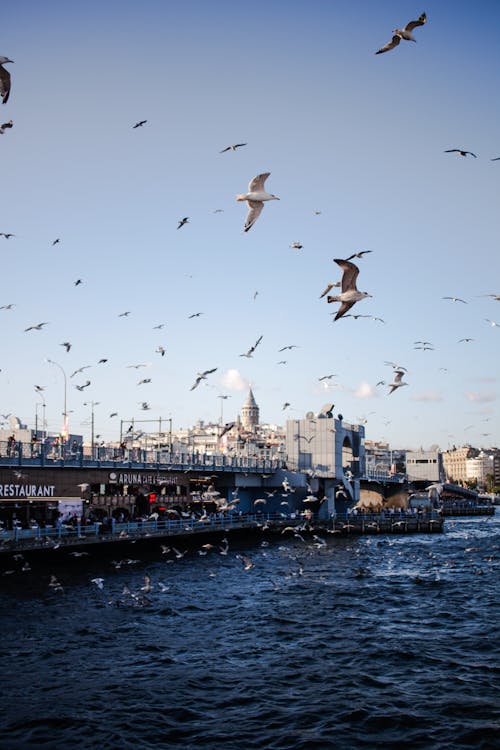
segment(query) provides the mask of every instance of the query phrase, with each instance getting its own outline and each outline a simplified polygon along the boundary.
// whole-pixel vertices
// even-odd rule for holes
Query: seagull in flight
[[[295,249],[299,249],[299,250],[303,248],[303,245],[299,242],[292,242],[292,245],[291,243],[290,248]]]
[[[149,367],[150,365],[150,363],[137,363],[139,364],[135,364],[126,366],[128,368],[133,368],[138,369],[142,367]]]
[[[151,407],[150,406],[148,403],[149,402],[140,402],[141,404],[141,409],[144,410],[150,410]]]
[[[349,256],[346,260],[349,261],[355,258],[362,258],[362,255],[373,252],[370,250],[366,250],[364,251],[360,251]]]
[[[148,379],[142,379],[139,381],[138,381],[137,385],[152,383],[151,378],[146,378]]]
[[[253,353],[261,341],[263,337],[263,335],[261,335],[257,340],[253,346],[246,352],[246,353],[238,355],[244,357],[251,358],[253,354]]]
[[[297,345],[288,345],[279,349],[278,352],[281,352],[287,350],[291,350],[295,348],[299,348],[299,346]]]
[[[12,310],[15,305],[14,303],[10,303],[5,305],[0,306],[0,310],[4,309],[5,310]]]
[[[236,143],[238,144],[233,144],[226,147],[219,152],[220,153],[224,153],[228,151],[236,151],[236,149],[247,145],[247,143]]]
[[[166,325],[164,322],[153,327],[153,330],[161,330]]]
[[[0,232],[0,236],[2,236],[6,239],[8,239],[12,237],[15,237],[15,234],[12,233],[8,233]]]
[[[478,295],[484,297],[489,297],[497,301],[500,301],[500,294],[486,294],[482,295]],[[2,309],[1,307],[0,309]]]
[[[419,20],[411,21],[402,29],[394,29],[392,40],[384,46],[378,50],[375,54],[380,54],[393,49],[400,43],[401,39],[416,42],[411,32],[415,28],[423,25],[427,22],[426,13],[422,13],[418,19]]]
[[[319,382],[331,379],[337,375],[335,374],[330,374],[328,375],[319,377],[318,380]]]
[[[189,319],[195,318],[200,316],[204,313],[200,312],[197,312],[197,313],[189,315],[188,318]]]
[[[81,373],[86,369],[88,369],[92,366],[83,366],[73,372],[70,376],[70,378],[74,377],[77,374]]]
[[[38,385],[35,385],[34,387],[35,391],[40,392],[40,393],[44,391],[45,389],[46,388]]]
[[[458,343],[464,342],[467,343],[472,342],[475,340],[472,338],[463,338],[459,340]]]
[[[9,63],[13,63],[14,61],[4,56],[0,56],[0,95],[2,99],[3,104],[6,104],[9,98],[11,87],[11,76],[8,70],[3,67],[4,64]]]
[[[141,120],[131,127],[134,129],[144,126],[147,122],[147,120]]]
[[[23,332],[27,332],[31,330],[42,330],[42,328],[43,326],[48,324],[47,322],[43,322],[32,326],[30,326]]]
[[[5,130],[7,129],[11,129],[13,126],[13,121],[11,120],[0,125],[0,134],[4,134]]]
[[[393,383],[389,384],[389,396],[395,390],[400,387],[401,387],[409,384],[402,381],[404,374],[404,370],[395,370],[394,375],[394,379]]]
[[[341,267],[343,271],[341,291],[340,295],[330,296],[327,297],[327,302],[341,302],[341,305],[336,314],[334,321],[341,317],[358,301],[367,297],[371,297],[370,293],[357,291],[356,282],[359,272],[359,268],[350,261],[335,258],[335,262]]]
[[[124,312],[119,314],[118,317],[128,317],[130,315],[131,311],[126,311]]]
[[[56,238],[52,243],[52,246],[54,246],[59,243],[60,243],[60,238]]]
[[[91,382],[92,381],[88,380],[87,381],[85,384],[81,385],[77,385],[75,386],[77,390],[82,391],[87,387],[90,386]]]
[[[244,194],[239,194],[235,197],[237,201],[246,201],[249,210],[246,217],[244,227],[244,232],[248,232],[259,216],[263,208],[265,201],[276,200],[280,200],[277,196],[267,193],[263,187],[270,174],[269,172],[260,174],[252,179],[248,186],[248,192]]]
[[[207,375],[211,374],[217,370],[217,368],[213,368],[198,374],[196,378],[195,383],[191,386],[190,390],[194,390],[200,383],[202,380],[206,379]]]
[[[468,303],[464,300],[463,299],[451,296],[446,296],[441,299],[450,300],[455,303],[456,302],[460,302],[466,304]]]
[[[83,283],[82,280],[83,279],[77,279],[74,283],[75,286],[81,285]]]
[[[163,356],[164,356],[166,352],[165,348],[163,346],[159,346],[155,351],[157,352],[155,353],[160,353],[162,357]]]
[[[476,154],[472,152],[460,149],[454,148],[453,149],[445,150],[444,153],[457,153],[464,157],[468,156],[466,155],[471,155],[472,157],[477,158]]]
[[[500,325],[499,323],[489,319],[485,319],[485,321],[489,323],[492,327],[500,327]]]
[[[179,229],[186,224],[189,223],[189,217],[185,217],[180,220],[179,221],[177,229]]]
[[[71,343],[66,341],[59,345],[65,347],[67,353],[68,352],[69,352],[71,348],[72,344]]]

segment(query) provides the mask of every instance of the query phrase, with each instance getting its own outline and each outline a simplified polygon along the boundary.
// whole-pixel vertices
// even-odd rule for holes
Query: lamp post
[[[98,405],[101,402],[97,402],[93,401],[87,402],[83,404],[91,407],[91,459],[95,458],[94,457],[94,407]]]
[[[64,368],[58,363],[50,359],[45,360],[50,364],[54,365],[60,369],[63,375],[64,379],[64,405],[63,409],[64,423],[62,434],[66,441],[69,435],[68,423],[67,400],[67,377]]]

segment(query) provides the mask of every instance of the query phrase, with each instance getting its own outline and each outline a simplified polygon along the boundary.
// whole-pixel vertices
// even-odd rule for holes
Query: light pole
[[[45,360],[51,364],[57,366],[61,371],[63,375],[64,379],[64,405],[63,409],[64,423],[63,429],[61,434],[67,441],[69,434],[68,423],[67,400],[67,379],[65,371],[63,367],[58,363],[50,359]]]
[[[101,402],[97,402],[93,401],[86,402],[82,405],[87,405],[91,407],[91,458],[94,459],[94,407],[98,405]]]

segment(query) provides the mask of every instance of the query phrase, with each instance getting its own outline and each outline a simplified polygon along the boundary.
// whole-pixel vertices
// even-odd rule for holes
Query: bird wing
[[[340,307],[335,316],[334,321],[335,321],[344,315],[355,303],[355,301],[351,301],[353,302],[342,302],[341,306]]]
[[[401,38],[398,34],[394,34],[391,41],[377,51],[375,54],[380,54],[388,51],[393,49],[394,48],[400,43]]]
[[[216,371],[217,369],[218,368],[213,368],[203,372],[202,375],[204,378],[207,375],[212,373]]]
[[[7,103],[9,97],[11,85],[11,77],[9,71],[4,68],[0,64],[0,95],[4,104]]]
[[[410,21],[404,28],[405,33],[406,32],[411,32],[413,29],[426,23],[426,14],[425,12],[420,15],[419,19],[414,21]]]
[[[195,382],[190,389],[190,390],[194,390],[199,384],[201,382],[202,378],[201,376],[198,376],[195,381]]]
[[[341,267],[343,271],[342,284],[341,288],[343,293],[350,290],[357,290],[356,285],[356,280],[359,273],[359,269],[356,265],[349,261],[341,259],[335,259],[335,262]]]
[[[259,216],[262,210],[264,205],[262,201],[257,201],[247,200],[246,202],[249,208],[245,221],[244,228],[244,232],[247,232],[253,225]]]
[[[332,284],[328,284],[324,291],[321,294],[319,298],[321,299],[322,298],[332,289],[334,285]]]
[[[248,192],[260,191],[264,190],[264,185],[267,178],[269,177],[270,173],[262,173],[252,179],[249,183],[248,188]]]

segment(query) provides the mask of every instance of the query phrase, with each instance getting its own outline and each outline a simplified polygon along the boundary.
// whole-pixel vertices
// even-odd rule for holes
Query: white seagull
[[[356,265],[349,261],[341,259],[333,259],[342,268],[343,272],[341,290],[341,294],[333,296],[329,295],[327,298],[327,303],[336,302],[341,302],[341,305],[335,316],[334,321],[341,317],[358,301],[367,297],[371,297],[370,293],[357,291],[356,283],[357,277],[359,273],[359,269]]]
[[[426,22],[426,13],[422,13],[417,21],[411,21],[402,29],[394,29],[392,40],[384,46],[378,50],[375,54],[380,54],[389,51],[398,45],[402,39],[415,42],[416,41],[411,32],[412,32],[414,28],[424,25]]]
[[[395,370],[393,383],[389,384],[389,395],[398,388],[404,386],[409,384],[401,381],[404,375],[404,370]]]
[[[253,225],[259,216],[263,208],[264,201],[279,200],[277,196],[267,193],[264,188],[265,182],[271,173],[262,173],[251,180],[248,187],[248,192],[244,194],[239,194],[235,197],[237,201],[246,201],[249,209],[244,226],[244,232],[247,232]]]

